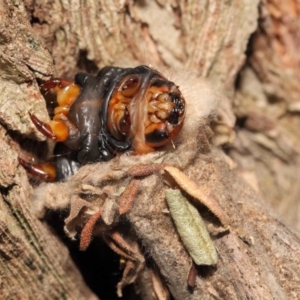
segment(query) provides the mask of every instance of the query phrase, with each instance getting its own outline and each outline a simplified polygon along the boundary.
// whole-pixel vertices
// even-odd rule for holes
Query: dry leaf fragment
[[[91,204],[88,202],[82,199],[77,196],[73,196],[71,199],[70,204],[70,211],[69,215],[65,220],[65,225],[64,230],[67,235],[72,239],[74,239],[77,233],[76,227],[77,223],[76,220],[81,211],[85,208],[90,208]]]
[[[156,269],[150,269],[151,278],[153,287],[157,300],[166,300],[170,298],[170,295],[168,290],[164,283],[162,281],[161,276]]]
[[[165,194],[171,215],[173,219],[181,239],[186,248],[193,260],[198,265],[213,265],[217,263],[217,254],[213,243],[202,219],[196,208],[186,199],[179,189],[165,189]]]
[[[113,224],[115,220],[119,210],[119,208],[115,201],[113,199],[107,198],[109,199],[106,199],[102,207],[103,212],[101,217],[104,223],[109,226]]]
[[[137,276],[137,273],[135,268],[135,264],[133,261],[129,260],[127,260],[125,266],[123,273],[123,275],[121,280],[117,285],[117,293],[118,297],[122,297],[123,296],[122,293],[123,288],[127,285],[134,282]]]
[[[75,197],[72,198],[70,202],[70,211],[69,216],[65,219],[65,223],[67,224],[74,220],[79,214],[82,209],[87,207],[91,207],[91,204],[88,202],[87,201],[75,196]]]
[[[121,249],[129,255],[129,259],[135,261],[137,261],[141,263],[144,263],[144,258],[139,249],[139,247],[136,241],[131,243],[125,240],[125,238],[117,231],[112,231],[110,236],[111,238],[116,244]]]
[[[191,179],[178,169],[173,167],[168,166],[163,169],[173,178],[173,179],[179,187],[183,190],[189,195],[194,198],[207,207],[220,221],[225,228],[228,229],[229,225],[227,218],[222,209],[216,201],[211,197],[205,194]]]
[[[136,241],[130,241],[125,239],[119,232],[115,230],[116,231],[111,231],[109,235],[104,238],[108,245],[111,249],[122,257],[126,261],[121,281],[117,284],[117,293],[120,298],[122,295],[122,289],[127,285],[136,281],[137,276],[138,276],[145,265],[145,260],[142,254]]]

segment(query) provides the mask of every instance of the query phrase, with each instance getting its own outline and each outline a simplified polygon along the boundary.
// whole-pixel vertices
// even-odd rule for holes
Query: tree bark
[[[260,10],[260,26],[254,35],[250,43],[252,49],[247,62],[240,75],[239,85],[234,102],[234,110],[236,115],[240,120],[241,127],[238,133],[238,137],[231,152],[233,158],[245,172],[255,174],[259,189],[263,196],[290,225],[299,230],[300,226],[299,193],[299,89],[298,81],[299,75],[299,54],[297,50],[299,42],[299,1],[289,1],[285,2],[268,0],[261,3]]]
[[[219,258],[216,267],[208,268],[197,267],[198,273],[195,290],[188,289],[186,282],[191,260],[177,233],[163,196],[165,185],[159,172],[141,180],[140,184],[145,193],[140,192],[126,219],[130,226],[129,238],[138,241],[142,257],[146,257],[146,267],[136,279],[140,299],[155,299],[154,294],[166,288],[175,299],[297,299],[299,292],[299,277],[300,242],[298,237],[299,223],[299,134],[297,129],[299,124],[298,86],[299,68],[298,47],[299,1],[254,0],[204,1],[162,0],[150,1],[100,0],[6,1],[0,4],[0,85],[1,89],[0,104],[0,166],[0,217],[1,280],[0,293],[6,299],[97,299],[70,258],[67,248],[45,222],[39,220],[34,211],[44,215],[44,209],[69,210],[73,200],[82,196],[82,186],[104,189],[105,174],[114,174],[106,189],[128,185],[127,170],[134,162],[124,163],[122,173],[112,173],[120,167],[118,160],[99,164],[104,172],[96,165],[86,166],[65,183],[42,185],[33,189],[22,167],[18,165],[17,157],[41,159],[50,151],[43,136],[37,132],[29,117],[29,111],[45,121],[49,120],[45,102],[39,91],[38,82],[54,76],[71,79],[79,71],[94,73],[105,65],[132,66],[147,64],[170,76],[171,80],[180,85],[186,99],[193,99],[202,92],[195,87],[193,79],[203,77],[211,82],[211,88],[219,100],[217,109],[218,121],[211,124],[217,138],[221,136],[227,155],[217,146],[208,146],[209,137],[210,112],[203,120],[196,119],[194,129],[178,141],[178,148],[164,158],[168,163],[179,168],[216,200],[230,221],[230,231],[212,236]],[[196,204],[208,227],[219,222],[204,207]],[[231,133],[237,117],[235,142],[230,146]],[[192,110],[202,110],[203,102],[191,104]],[[273,209],[290,225],[291,230],[281,222]],[[163,288],[154,288],[153,278],[157,278]],[[103,235],[102,226],[95,228],[95,235]],[[93,204],[93,213],[103,205]],[[185,162],[178,166],[177,154]],[[188,148],[191,154],[184,155]]]
[[[0,154],[1,170],[1,197],[0,204],[1,208],[0,233],[1,265],[1,285],[0,290],[1,298],[8,299],[97,299],[84,283],[81,275],[78,271],[70,257],[68,250],[53,233],[47,225],[38,220],[33,214],[30,208],[32,189],[27,177],[18,164],[18,155],[20,147],[17,141],[22,141],[21,135],[36,136],[36,131],[31,123],[28,112],[33,112],[46,116],[47,112],[43,99],[38,90],[36,79],[45,79],[52,75],[54,69],[51,57],[31,28],[28,15],[22,2],[5,1],[0,4],[1,25],[1,60],[1,106],[0,110],[1,130]]]

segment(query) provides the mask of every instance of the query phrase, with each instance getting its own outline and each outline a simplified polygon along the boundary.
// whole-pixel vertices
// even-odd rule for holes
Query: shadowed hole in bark
[[[77,64],[78,69],[84,72],[86,72],[93,75],[96,75],[99,70],[99,69],[95,63],[87,58],[87,51],[81,50],[79,53]]]
[[[117,283],[122,279],[122,271],[120,267],[120,257],[109,248],[104,242],[104,241],[98,238],[93,238],[91,243],[86,251],[79,251],[79,238],[72,242],[65,234],[63,230],[64,224],[64,220],[69,213],[62,212],[58,214],[55,212],[48,212],[46,216],[46,221],[51,227],[55,233],[68,248],[71,256],[78,268],[86,283],[93,292],[102,300],[114,300],[121,299],[117,297],[116,290]],[[130,285],[124,288],[122,300],[136,300],[140,299],[135,293],[133,285]]]
[[[247,117],[240,117],[242,118],[237,118],[235,126],[237,129],[243,128],[245,127],[245,123],[247,119]]]
[[[213,275],[213,273],[217,271],[217,267],[215,266],[197,266],[196,264],[197,273],[198,271],[198,276],[202,277],[203,278],[207,278]]]

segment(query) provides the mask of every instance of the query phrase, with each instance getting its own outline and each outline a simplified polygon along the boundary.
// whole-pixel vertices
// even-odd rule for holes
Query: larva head
[[[132,139],[134,150],[138,153],[147,153],[170,142],[179,132],[183,124],[185,113],[185,101],[178,87],[173,82],[169,81],[156,71],[152,71],[151,76],[148,74],[131,74],[124,77],[117,86],[110,101],[108,109],[108,130],[113,137],[118,140],[125,140]]]

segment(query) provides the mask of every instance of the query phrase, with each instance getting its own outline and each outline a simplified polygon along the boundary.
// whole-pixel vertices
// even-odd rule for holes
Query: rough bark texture
[[[1,26],[0,58],[1,70],[1,98],[0,113],[1,127],[0,160],[1,168],[0,183],[1,187],[0,216],[0,237],[1,275],[0,294],[3,299],[78,299],[82,298],[97,299],[85,285],[81,276],[70,257],[68,250],[49,229],[46,225],[41,223],[33,214],[29,206],[32,189],[25,174],[18,166],[18,145],[11,136],[7,135],[7,131],[39,137],[29,118],[28,111],[34,112],[40,115],[46,115],[46,108],[43,99],[38,90],[36,79],[45,79],[53,73],[53,68],[51,56],[43,46],[42,43],[33,31],[23,3],[5,1],[0,4]]]
[[[290,225],[300,230],[299,181],[299,93],[299,65],[300,61],[298,48],[299,44],[299,30],[300,26],[299,15],[300,2],[296,0],[286,1],[285,2],[269,0],[270,1],[262,1],[260,8],[260,26],[251,41],[251,52],[248,58],[248,63],[240,74],[239,87],[236,93],[234,111],[240,119],[241,130],[238,131],[238,137],[231,153],[242,169],[254,173],[257,179],[259,188],[265,199],[271,203]]]
[[[299,1],[255,0],[204,1],[162,0],[151,1],[101,0],[83,1],[75,0],[33,1],[3,0],[0,5],[0,85],[1,89],[0,106],[1,141],[0,146],[0,241],[1,271],[0,294],[9,299],[96,299],[95,295],[90,291],[69,256],[66,248],[46,224],[39,221],[30,208],[32,189],[24,172],[17,162],[17,156],[32,157],[36,142],[27,138],[44,141],[28,117],[28,112],[34,113],[43,120],[48,120],[46,106],[38,88],[38,81],[57,76],[71,79],[78,70],[95,73],[97,69],[108,64],[132,66],[143,63],[152,65],[163,73],[167,71],[173,81],[185,82],[183,93],[189,97],[194,87],[191,78],[195,76],[206,77],[229,98],[223,97],[219,105],[218,117],[226,127],[214,127],[218,134],[225,128],[234,124],[233,111],[237,118],[237,136],[233,145],[227,148],[232,161],[218,149],[205,150],[207,139],[199,134],[206,123],[197,124],[197,129],[189,137],[196,142],[192,159],[180,169],[216,199],[230,220],[230,233],[212,236],[220,258],[215,268],[198,268],[197,285],[193,292],[187,289],[186,281],[191,261],[179,238],[166,208],[163,192],[164,185],[160,172],[141,180],[142,189],[148,193],[140,193],[126,219],[131,229],[129,238],[137,237],[143,255],[147,258],[147,267],[137,279],[141,299],[155,299],[153,288],[157,283],[167,287],[175,299],[287,299],[297,299],[299,295],[299,275],[300,239],[282,224],[265,202],[270,203],[295,230],[300,229],[299,183],[299,83]],[[90,187],[104,189],[98,165],[86,167],[66,183],[43,185],[39,189],[46,196],[37,208],[68,209],[74,195],[79,197],[81,184],[88,183]],[[113,186],[123,187],[129,184],[125,169],[113,179]],[[217,222],[201,205],[198,210],[204,214],[208,225]],[[177,161],[167,156],[167,160],[179,168]],[[116,164],[114,168],[121,168],[116,160],[101,168]],[[59,199],[63,204],[54,206],[53,199]],[[172,69],[185,69],[189,72],[173,72]],[[202,109],[201,104],[192,106],[194,110]],[[98,180],[89,178],[92,170]],[[253,190],[241,177],[253,186]],[[155,283],[152,278],[161,278]]]

